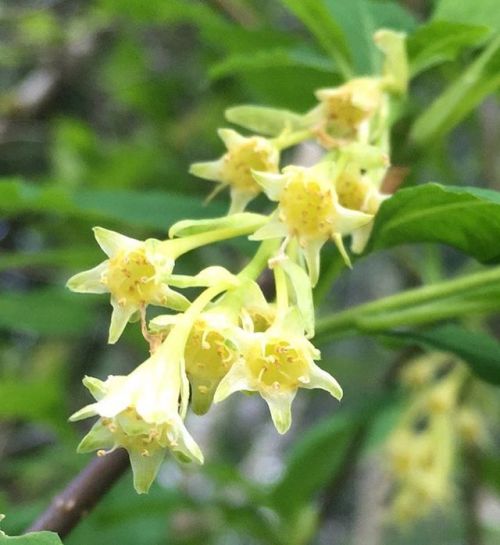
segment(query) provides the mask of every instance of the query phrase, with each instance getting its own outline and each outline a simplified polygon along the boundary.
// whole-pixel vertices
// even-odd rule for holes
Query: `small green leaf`
[[[407,42],[411,74],[414,76],[443,62],[455,60],[460,53],[466,48],[478,46],[484,43],[490,33],[487,27],[469,24],[441,21],[435,21],[419,27],[409,38]]]
[[[3,419],[22,419],[35,421],[44,420],[44,421],[51,420],[54,415],[57,415],[60,410],[62,402],[62,395],[61,384],[54,380],[22,381],[2,378],[0,382],[0,417]]]
[[[307,124],[304,116],[287,110],[267,107],[247,105],[243,105],[227,109],[225,113],[226,119],[232,123],[239,125],[249,130],[268,136],[277,136],[286,129],[293,131],[306,128]]]
[[[25,535],[12,537],[0,534],[0,544],[25,545],[63,545],[59,537],[56,533],[43,531],[41,532],[30,533]]]
[[[316,38],[318,42],[331,57],[338,67],[340,72],[347,78],[350,73],[349,53],[344,32],[335,20],[327,8],[323,0],[281,0],[283,4],[291,10],[302,22]]]
[[[85,297],[77,296],[67,292],[62,286],[58,289],[54,288],[41,289],[29,292],[5,292],[0,295],[0,330],[8,329],[14,331],[47,335],[79,335],[93,323],[94,317],[92,307],[95,303],[95,297]]]
[[[468,364],[472,372],[480,378],[489,383],[500,386],[500,343],[492,337],[484,333],[470,331],[458,325],[446,324],[429,330],[417,331],[388,333],[386,336],[402,340],[406,343],[412,343],[428,348],[451,352],[455,354]]]
[[[495,31],[500,31],[500,12],[498,0],[439,0],[432,16],[433,20],[459,22],[474,25],[484,25]]]
[[[483,101],[485,97],[496,90],[500,85],[500,36],[496,36],[473,63],[464,70],[459,77],[452,82],[416,120],[410,132],[410,140],[416,145],[420,147],[427,145],[450,131],[479,104]]]
[[[313,495],[327,486],[342,468],[347,454],[352,444],[365,429],[373,424],[381,414],[385,419],[388,407],[394,403],[394,399],[385,396],[381,398],[373,398],[360,406],[350,411],[343,410],[339,413],[324,420],[305,433],[303,437],[296,443],[289,459],[286,470],[283,476],[271,491],[270,499],[275,508],[286,516],[293,516],[313,499]],[[377,430],[378,438],[374,437],[370,446],[374,445],[383,435],[381,431]]]
[[[313,50],[276,48],[274,49],[259,50],[242,54],[234,54],[229,56],[222,61],[216,64],[210,69],[209,74],[211,78],[216,79],[238,73],[260,70],[271,70],[277,67],[301,67],[310,68],[321,72],[332,73],[336,71],[335,65],[329,58],[317,53]]]
[[[7,216],[13,216],[20,213],[33,212],[49,213],[64,217],[75,217],[89,219],[95,221],[100,219],[118,221],[133,225],[166,230],[173,222],[189,217],[202,217],[208,215],[222,215],[224,210],[220,203],[211,202],[208,207],[202,207],[197,198],[161,191],[150,191],[146,192],[123,189],[78,189],[74,190],[55,185],[37,185],[17,179],[0,181],[0,213]]]
[[[280,512],[291,515],[304,505],[311,501],[313,494],[327,484],[336,472],[340,470],[351,440],[359,427],[359,422],[344,415],[336,415],[325,420],[307,432],[303,438],[296,444],[287,465],[285,473],[281,479],[272,490],[271,497],[273,503]]]
[[[500,192],[473,188],[462,188],[429,183],[417,187],[400,190],[392,197],[383,203],[376,217],[372,234],[365,253],[396,246],[400,244],[425,242],[442,243],[458,249],[484,263],[500,262]]]

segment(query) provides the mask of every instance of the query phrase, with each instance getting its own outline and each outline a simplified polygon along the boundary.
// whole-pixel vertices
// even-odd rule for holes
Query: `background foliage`
[[[0,7],[0,289],[0,511],[8,515],[1,528],[18,535],[89,458],[74,453],[83,429],[67,422],[67,417],[88,400],[79,380],[84,373],[101,376],[129,371],[145,354],[137,332],[127,330],[126,341],[111,349],[106,344],[108,308],[101,298],[70,295],[63,286],[69,275],[101,259],[89,229],[97,224],[138,237],[164,237],[170,224],[180,219],[224,214],[224,197],[202,207],[209,185],[186,174],[190,162],[213,158],[223,151],[215,132],[230,105],[252,103],[304,111],[314,104],[313,89],[340,83],[348,73],[367,74],[378,70],[380,61],[370,38],[381,25],[406,32],[413,80],[409,100],[400,106],[393,139],[394,184],[408,188],[382,209],[367,257],[358,261],[353,272],[341,270],[334,250],[325,253],[323,279],[316,292],[319,315],[477,269],[499,260],[499,195],[476,188],[500,189],[499,150],[500,14],[496,0],[393,1],[389,0],[213,0],[209,1],[119,0],[5,0]],[[66,545],[109,544],[246,544],[359,543],[362,535],[364,544],[470,543],[471,516],[482,529],[484,544],[499,542],[500,460],[491,449],[475,462],[475,505],[465,503],[467,464],[458,463],[456,502],[404,532],[378,524],[366,533],[381,507],[369,468],[401,407],[399,397],[387,392],[387,378],[403,354],[413,353],[415,345],[456,350],[487,381],[500,384],[500,348],[490,335],[498,330],[499,289],[494,285],[485,294],[472,293],[474,316],[462,307],[461,322],[403,334],[358,324],[361,338],[322,338],[323,365],[344,385],[345,397],[340,406],[323,395],[304,395],[295,408],[294,428],[284,439],[276,435],[261,404],[239,395],[200,422],[193,416],[190,427],[208,455],[204,468],[184,471],[168,461],[148,497],[135,496],[127,475],[66,541]],[[217,261],[235,270],[244,263],[250,243],[240,241],[200,251],[183,262],[191,273]],[[431,181],[454,186],[424,190],[418,185]],[[494,424],[499,412],[493,401],[487,408]],[[428,246],[437,240],[450,246]]]

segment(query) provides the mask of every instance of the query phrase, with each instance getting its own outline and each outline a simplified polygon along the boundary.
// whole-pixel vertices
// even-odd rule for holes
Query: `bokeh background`
[[[91,458],[74,452],[87,424],[68,424],[67,417],[90,399],[81,384],[83,374],[101,377],[126,373],[145,358],[146,348],[137,329],[130,326],[117,346],[106,345],[110,308],[106,297],[73,295],[64,288],[67,277],[103,259],[90,231],[97,224],[138,238],[163,237],[176,220],[225,214],[227,194],[203,206],[212,185],[187,174],[190,162],[215,158],[224,151],[215,129],[225,125],[224,110],[235,104],[252,103],[304,111],[315,105],[313,90],[342,82],[311,23],[308,30],[289,8],[294,2],[274,0],[2,0],[0,8],[0,512],[8,515],[1,527],[13,535],[22,532],[60,490]],[[207,455],[204,468],[183,469],[167,460],[149,496],[136,496],[128,473],[65,541],[67,545],[303,544],[410,545],[494,544],[500,541],[500,463],[494,449],[497,408],[492,404],[488,415],[492,441],[471,479],[461,457],[456,462],[454,499],[416,523],[401,528],[387,520],[385,499],[388,483],[383,470],[383,444],[401,409],[400,405],[389,403],[388,382],[398,361],[410,354],[363,337],[322,344],[323,364],[343,384],[345,395],[341,405],[321,392],[302,391],[294,404],[294,423],[289,435],[278,436],[260,399],[237,394],[204,417],[189,416],[188,426]],[[447,84],[457,78],[481,47],[480,33],[500,31],[500,10],[496,0],[479,2],[490,8],[458,14],[450,1],[324,0],[329,15],[342,28],[357,74],[377,72],[380,62],[370,41],[374,29],[384,26],[408,32],[414,57],[423,50],[416,31],[422,25],[441,18],[470,25],[469,35],[436,56],[412,82],[409,99],[399,113],[394,129],[395,184],[410,185],[430,181],[499,189],[500,112],[494,86],[428,144],[416,149],[407,138],[412,123]],[[353,272],[340,270],[334,250],[324,251],[324,279],[317,292],[318,315],[439,279],[467,265],[465,258],[452,250],[421,245],[384,252],[358,262]],[[224,264],[236,272],[255,248],[251,243],[238,240],[197,251],[182,260],[179,271],[193,272],[211,264]],[[303,146],[286,159],[309,161],[316,150]],[[264,200],[256,200],[251,209],[267,210]],[[287,520],[290,504],[297,508]]]

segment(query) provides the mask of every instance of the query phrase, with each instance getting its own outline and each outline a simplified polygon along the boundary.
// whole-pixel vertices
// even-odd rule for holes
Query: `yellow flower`
[[[87,452],[100,449],[113,449],[122,447],[128,450],[134,475],[134,485],[138,493],[147,492],[158,471],[167,448],[183,461],[193,461],[203,464],[203,456],[198,446],[184,426],[179,410],[179,403],[182,387],[182,374],[181,360],[174,357],[170,362],[166,357],[163,350],[159,350],[127,376],[111,376],[104,382],[87,376],[83,381],[97,401],[85,407],[73,415],[70,420],[75,421],[94,416],[99,416],[99,420],[81,442],[78,448],[78,452]]]
[[[297,239],[307,262],[311,283],[315,285],[319,276],[320,250],[327,240],[333,239],[347,264],[351,264],[342,241],[342,236],[350,234],[371,220],[371,215],[348,209],[341,205],[331,179],[331,165],[327,163],[320,163],[311,168],[290,166],[283,169],[283,174],[254,173],[255,178],[262,187],[269,198],[279,203],[276,212],[272,214],[269,222],[250,237],[255,240],[283,237]]]
[[[275,426],[279,433],[285,433],[291,425],[291,405],[299,388],[318,388],[328,391],[331,395],[340,400],[342,396],[342,389],[333,377],[314,363],[320,357],[320,353],[305,337],[301,323],[296,314],[295,310],[291,310],[283,321],[274,323],[266,332],[240,331],[239,347],[241,355],[221,381],[215,393],[214,402],[220,402],[236,391],[257,391],[268,405]]]
[[[369,175],[358,165],[354,163],[349,163],[338,175],[335,179],[335,188],[338,196],[339,204],[348,209],[355,210],[371,215],[372,219],[377,213],[383,201],[390,197],[380,192],[379,188],[374,184]],[[373,226],[373,219],[364,225],[352,231],[351,248],[352,252],[356,254],[362,253],[369,239]]]
[[[191,386],[191,409],[197,414],[201,415],[206,413],[212,404],[215,391],[221,380],[228,372],[239,356],[238,339],[238,333],[240,320],[247,326],[250,319],[252,330],[255,322],[259,328],[268,316],[268,305],[258,285],[252,281],[246,281],[238,288],[228,292],[206,310],[200,314],[194,324],[186,343],[184,355],[186,373]],[[153,331],[168,331],[182,316],[161,315],[155,318],[149,323]]]
[[[363,77],[353,79],[342,85],[334,88],[319,89],[315,93],[321,105],[316,109],[316,114],[321,123],[327,130],[339,135],[353,136],[359,132],[360,128],[376,114],[382,106],[384,97],[380,78],[374,77]]]
[[[149,239],[143,242],[97,226],[94,231],[97,242],[109,258],[92,269],[76,274],[68,280],[67,285],[72,291],[82,293],[110,293],[113,310],[109,332],[109,343],[116,343],[128,322],[140,311],[150,304],[163,306],[182,311],[190,304],[187,299],[167,286],[178,252],[174,251],[176,241],[167,241],[163,242],[153,239]]]
[[[232,129],[220,129],[218,133],[228,150],[221,158],[215,161],[196,163],[191,165],[190,173],[202,178],[220,183],[213,194],[217,193],[228,185],[230,189],[231,197],[231,205],[229,213],[235,213],[243,211],[249,202],[260,193],[261,189],[252,176],[252,170],[267,172],[277,172],[279,167],[279,150],[273,142],[261,136],[244,137]]]

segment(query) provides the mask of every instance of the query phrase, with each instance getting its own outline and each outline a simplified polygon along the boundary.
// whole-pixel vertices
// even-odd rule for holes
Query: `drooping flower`
[[[214,194],[229,186],[231,197],[231,205],[229,213],[235,213],[243,211],[249,202],[260,193],[261,189],[252,176],[252,170],[275,173],[279,169],[279,150],[271,140],[259,136],[245,137],[231,129],[221,129],[217,132],[226,146],[227,151],[222,157],[214,161],[191,164],[190,173],[199,177],[216,182],[220,182],[220,186],[215,189]]]
[[[102,453],[120,447],[127,449],[134,474],[134,485],[138,493],[147,492],[158,471],[168,449],[181,460],[203,463],[203,456],[198,446],[186,429],[179,412],[182,383],[182,374],[181,360],[174,357],[170,362],[165,356],[164,351],[159,350],[127,376],[110,376],[105,382],[87,376],[83,381],[97,401],[85,407],[73,415],[70,420],[75,421],[94,416],[99,416],[99,420],[81,442],[78,448],[78,452],[88,452],[102,449]]]
[[[342,389],[333,377],[314,363],[320,357],[320,353],[306,338],[296,309],[291,309],[284,320],[277,320],[270,328],[263,332],[241,331],[239,342],[241,355],[221,381],[215,393],[214,399],[216,403],[225,399],[235,391],[257,391],[268,405],[274,425],[279,433],[284,434],[291,426],[291,405],[299,388],[318,388],[328,391],[331,395],[340,400],[342,396]]]
[[[333,240],[347,264],[351,263],[343,245],[342,236],[350,234],[369,222],[373,216],[349,209],[341,205],[332,182],[330,163],[320,163],[311,168],[290,166],[283,169],[283,174],[253,173],[256,179],[270,199],[279,203],[269,222],[250,237],[255,240],[284,237],[297,239],[306,260],[312,283],[316,284],[319,274],[320,250],[327,240]]]
[[[68,280],[67,285],[72,291],[82,293],[110,293],[113,310],[109,332],[109,342],[114,343],[119,339],[127,323],[148,305],[152,304],[183,311],[190,302],[182,295],[168,287],[167,282],[172,272],[177,254],[174,250],[175,241],[160,241],[153,239],[140,241],[100,227],[94,227],[94,233],[98,244],[107,255],[107,259],[92,269],[76,274]]]
[[[268,317],[268,305],[259,287],[252,281],[244,281],[241,286],[226,293],[199,315],[192,328],[186,343],[184,355],[186,373],[191,386],[191,409],[198,415],[206,414],[212,404],[215,391],[223,377],[227,374],[239,356],[238,340],[240,323],[248,324],[247,320],[251,320],[251,328],[256,322],[258,328]],[[153,319],[149,324],[153,331],[167,331],[179,320],[181,316],[162,315]]]

